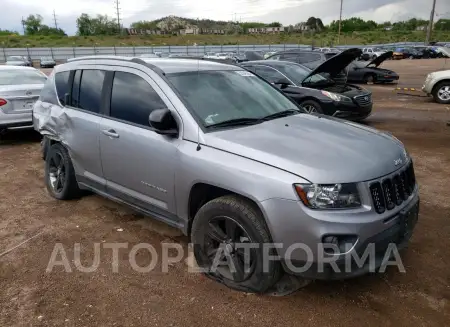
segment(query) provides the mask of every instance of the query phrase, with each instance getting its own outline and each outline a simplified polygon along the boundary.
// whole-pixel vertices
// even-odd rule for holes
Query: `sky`
[[[294,24],[307,20],[310,16],[319,17],[326,24],[339,18],[340,0],[195,0],[122,0],[119,6],[123,26],[127,27],[133,22],[141,20],[151,20],[171,15],[193,18],[206,18],[220,20],[260,21],[266,23],[277,21],[285,25]],[[76,18],[84,12],[91,15],[104,14],[115,17],[116,13],[114,0],[42,0],[38,2],[34,0],[0,0],[1,16],[0,29],[7,29],[22,32],[21,18],[31,14],[40,14],[44,19],[44,24],[54,27],[53,14],[55,9],[58,26],[64,30],[70,35],[76,34]],[[418,18],[429,19],[432,4],[432,0],[343,0],[343,18],[355,16],[380,22],[404,20],[412,18]],[[450,0],[437,0],[435,19],[444,18],[450,18]]]

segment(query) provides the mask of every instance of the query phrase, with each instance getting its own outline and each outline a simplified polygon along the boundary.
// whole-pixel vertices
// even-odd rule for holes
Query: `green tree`
[[[321,19],[319,18],[313,17],[309,17],[305,24],[311,29],[320,31],[324,29],[325,28],[323,23]]]
[[[59,29],[47,26],[49,25],[42,24],[43,18],[39,14],[35,15],[29,15],[23,22],[25,29],[25,34],[28,35],[55,35],[66,36],[66,34],[62,29],[58,28]]]
[[[40,30],[42,27],[42,23],[43,19],[41,15],[38,14],[36,15],[31,14],[24,20],[22,22],[25,28],[25,34],[28,35],[33,35],[38,34]]]
[[[87,14],[83,13],[78,17],[76,22],[77,24],[77,30],[78,28],[77,34],[81,36],[106,35],[112,35],[117,34],[118,30],[117,21],[108,17],[107,15],[97,15],[96,17],[92,17]]]
[[[440,19],[436,22],[435,26],[435,30],[446,31],[450,31],[450,19]]]
[[[277,22],[273,22],[271,23],[266,25],[266,27],[281,27],[282,25],[281,23]]]

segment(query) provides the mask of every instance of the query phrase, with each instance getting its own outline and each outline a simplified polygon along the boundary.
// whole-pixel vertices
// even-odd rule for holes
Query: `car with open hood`
[[[334,56],[339,53],[338,51],[334,52],[324,52],[311,50],[299,49],[289,49],[291,50],[279,51],[265,59],[268,60],[274,60],[289,61],[301,64],[311,69],[314,69],[326,61]]]
[[[346,66],[350,62],[359,56],[360,52],[349,49],[336,56],[333,57],[315,69],[311,70],[304,66],[299,64],[287,61],[269,60],[253,61],[241,64],[241,66],[253,72],[273,84],[279,87],[281,91],[293,99],[308,112],[315,112],[346,119],[357,120],[362,120],[368,117],[371,113],[373,104],[371,91],[362,88],[354,85],[347,84],[341,72]],[[329,77],[335,77],[335,80]]]
[[[190,237],[196,262],[207,276],[237,290],[260,293],[268,291],[286,273],[314,279],[330,279],[354,277],[374,270],[383,265],[383,258],[390,255],[388,245],[393,242],[401,249],[408,243],[417,220],[419,197],[412,161],[402,143],[390,135],[365,126],[321,115],[308,114],[271,84],[239,66],[192,59],[163,59],[91,56],[77,59],[55,67],[33,112],[35,129],[50,140],[44,171],[44,181],[50,195],[61,201],[82,196],[81,190],[91,190],[177,228]],[[358,259],[372,248],[376,250],[370,260]],[[353,264],[356,255],[360,264]]]
[[[380,68],[380,65],[386,60],[392,57],[393,51],[387,51],[370,62],[369,63],[358,61],[354,61],[350,63],[347,67],[347,73],[348,81],[352,82],[361,83],[388,83],[396,81],[399,79],[399,75],[395,72],[391,70],[387,69]]]

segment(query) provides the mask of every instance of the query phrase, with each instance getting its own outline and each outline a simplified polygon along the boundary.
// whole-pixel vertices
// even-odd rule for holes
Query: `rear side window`
[[[78,108],[89,111],[95,113],[100,113],[102,94],[103,84],[105,76],[105,71],[99,70],[84,70],[81,76],[81,80],[79,92],[79,99]]]
[[[60,103],[64,106],[66,105],[64,101],[65,95],[70,93],[69,86],[70,88],[69,83],[70,71],[66,71],[64,72],[56,73],[55,76],[55,84],[58,97]]]
[[[119,119],[136,124],[145,126],[149,126],[149,116],[152,111],[156,109],[161,109],[167,107],[159,96],[149,83],[139,76],[131,73],[119,72],[115,72],[112,89],[110,111],[110,116]]]

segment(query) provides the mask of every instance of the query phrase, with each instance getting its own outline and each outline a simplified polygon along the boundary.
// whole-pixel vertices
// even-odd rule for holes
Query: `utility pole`
[[[120,17],[120,11],[119,4],[120,4],[119,0],[115,0],[115,4],[117,16],[118,32],[120,34],[121,34],[121,30]]]
[[[341,0],[340,7],[340,13],[339,22],[337,43],[339,44],[340,41],[341,27],[342,14],[343,8],[343,0]]]
[[[433,23],[435,10],[436,4],[436,0],[433,0],[433,4],[431,12],[430,17],[429,25],[428,25],[426,38],[425,45],[429,45],[429,44],[431,37],[433,27]]]
[[[57,20],[55,10],[53,10],[53,17],[56,30],[57,28],[58,30]]]
[[[26,34],[25,31],[25,22],[23,17],[22,15],[22,20],[21,21],[23,29],[23,34],[25,35]]]

